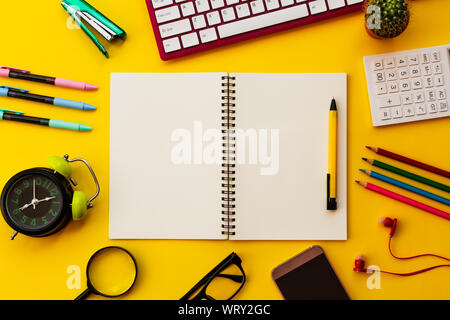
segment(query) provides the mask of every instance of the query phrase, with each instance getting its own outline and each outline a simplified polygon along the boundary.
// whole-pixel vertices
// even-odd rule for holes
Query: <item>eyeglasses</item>
[[[233,252],[214,268],[204,277],[190,290],[179,300],[230,300],[235,297],[242,288],[246,280],[246,276],[241,264],[242,262],[238,255]]]

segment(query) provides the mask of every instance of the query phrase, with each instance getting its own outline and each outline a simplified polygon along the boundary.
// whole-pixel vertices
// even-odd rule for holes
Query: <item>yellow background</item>
[[[100,86],[99,92],[83,92],[12,79],[0,79],[2,84],[30,89],[35,92],[81,101],[97,106],[98,110],[92,113],[52,107],[14,99],[0,98],[0,107],[23,111],[29,114],[83,123],[95,127],[91,133],[78,133],[4,121],[0,122],[1,151],[0,186],[4,185],[12,175],[22,170],[45,164],[46,156],[67,154],[88,159],[98,175],[102,188],[100,196],[84,221],[70,223],[62,232],[47,238],[39,239],[18,235],[14,241],[8,240],[13,230],[2,220],[0,224],[0,299],[72,299],[84,289],[84,268],[90,255],[99,248],[108,245],[121,245],[133,252],[139,264],[139,278],[133,290],[125,299],[178,299],[208,271],[232,251],[238,252],[249,280],[237,299],[280,299],[280,295],[271,279],[271,269],[315,243],[322,246],[352,299],[450,299],[450,269],[443,268],[417,276],[404,278],[382,275],[380,290],[369,290],[366,286],[367,275],[352,272],[353,262],[358,252],[366,255],[368,264],[375,264],[389,270],[405,272],[442,262],[431,257],[403,262],[393,259],[387,251],[388,230],[378,225],[378,217],[385,215],[399,218],[399,227],[393,242],[394,251],[400,255],[430,252],[450,256],[449,222],[440,218],[367,191],[353,182],[356,178],[368,180],[357,168],[370,168],[361,160],[361,156],[375,157],[364,145],[379,146],[450,170],[449,118],[378,128],[372,125],[362,56],[380,53],[448,44],[450,39],[449,24],[450,2],[446,0],[413,1],[411,22],[406,32],[397,38],[386,41],[375,40],[365,33],[361,12],[259,38],[169,62],[160,60],[144,1],[92,0],[92,4],[127,31],[128,40],[108,47],[112,58],[106,60],[80,29],[68,29],[68,15],[57,1],[18,1],[2,1],[0,64],[28,69],[35,73],[88,82]],[[111,72],[209,72],[215,71],[245,72],[348,72],[348,241],[242,241],[189,241],[155,240],[113,241],[108,239],[109,81]],[[78,265],[82,270],[82,289],[70,291],[66,286],[69,265]],[[77,165],[74,174],[80,184],[80,189],[90,194],[94,192],[88,171]],[[447,183],[443,178],[410,167],[414,171]],[[159,120],[157,114],[148,123]]]

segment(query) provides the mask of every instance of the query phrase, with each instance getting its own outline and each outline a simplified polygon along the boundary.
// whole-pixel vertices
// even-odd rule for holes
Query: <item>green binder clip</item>
[[[83,22],[83,20],[86,22],[106,39],[106,40],[111,41],[117,38],[125,40],[126,36],[126,32],[84,0],[64,0],[60,3],[81,28],[95,44],[104,55],[109,59],[109,54],[99,41]]]

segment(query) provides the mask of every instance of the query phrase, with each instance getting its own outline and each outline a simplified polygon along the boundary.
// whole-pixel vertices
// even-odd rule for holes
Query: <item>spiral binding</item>
[[[222,216],[221,220],[222,234],[229,236],[235,235],[234,228],[235,230],[235,184],[236,148],[235,125],[236,113],[235,106],[235,77],[223,76],[222,79],[222,122],[221,126],[222,136],[222,179],[221,188]]]

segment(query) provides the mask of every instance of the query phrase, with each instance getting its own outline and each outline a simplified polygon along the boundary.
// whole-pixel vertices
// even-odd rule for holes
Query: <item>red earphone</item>
[[[418,274],[442,267],[450,267],[450,264],[445,264],[437,265],[423,269],[407,273],[399,273],[380,270],[365,269],[365,262],[362,255],[358,255],[355,261],[355,267],[352,269],[356,272],[369,273],[377,272],[401,276],[410,276]],[[399,257],[395,255],[392,251],[391,246],[391,240],[396,230],[397,224],[397,219],[393,219],[388,217],[384,217],[380,219],[380,223],[384,226],[390,228],[389,237],[388,248],[391,256],[397,259],[404,260],[412,259],[420,257],[429,256],[435,257],[443,260],[450,261],[450,259],[439,255],[426,253],[407,257]]]

